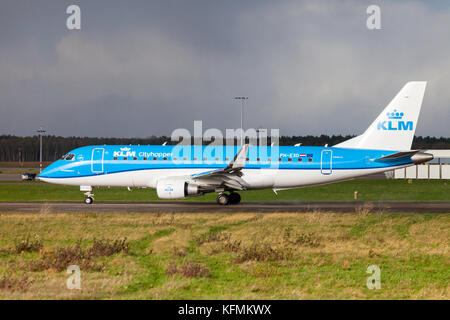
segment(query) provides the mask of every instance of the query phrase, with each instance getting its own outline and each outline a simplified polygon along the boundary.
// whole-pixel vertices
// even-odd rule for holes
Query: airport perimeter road
[[[73,212],[119,212],[134,212],[138,213],[145,212],[151,213],[156,212],[184,212],[188,213],[197,212],[227,212],[231,213],[238,212],[260,212],[264,213],[281,212],[311,212],[315,211],[322,212],[355,212],[370,209],[371,212],[433,213],[450,213],[450,202],[341,202],[248,202],[237,205],[221,206],[214,203],[200,202],[162,202],[140,203],[96,203],[89,205],[79,202],[51,202],[47,203],[37,202],[30,202],[14,203],[0,202],[0,212],[32,212],[36,213],[43,212],[68,213]]]
[[[22,181],[22,179],[21,174],[0,174],[0,181]]]

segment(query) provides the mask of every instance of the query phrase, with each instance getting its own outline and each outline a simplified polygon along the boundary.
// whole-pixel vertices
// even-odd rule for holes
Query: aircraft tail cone
[[[415,163],[413,164],[418,164],[430,161],[434,159],[434,157],[432,154],[426,153],[415,153],[411,158],[411,160]]]

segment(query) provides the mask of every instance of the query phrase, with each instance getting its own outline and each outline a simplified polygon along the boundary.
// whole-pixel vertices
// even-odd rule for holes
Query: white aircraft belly
[[[246,181],[249,185],[249,189],[275,188],[291,188],[328,183],[386,171],[395,169],[393,168],[380,168],[376,169],[338,170],[334,169],[331,174],[327,175],[322,174],[320,170],[278,169],[242,169],[243,174],[242,179]],[[56,184],[79,186],[81,185],[98,186],[127,187],[145,187],[156,188],[157,179],[173,176],[190,176],[190,175],[205,172],[203,167],[198,169],[163,169],[141,170],[75,178],[41,178],[43,181]],[[394,167],[400,168],[405,166]]]

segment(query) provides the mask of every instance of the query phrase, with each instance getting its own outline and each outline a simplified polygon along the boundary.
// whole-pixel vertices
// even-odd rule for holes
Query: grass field
[[[364,210],[351,214],[315,213],[233,214],[98,214],[61,214],[46,212],[44,205],[41,214],[15,213],[0,213],[0,299],[266,299],[450,299],[450,215],[441,214],[368,214]],[[65,269],[70,263],[81,267],[81,290],[66,289],[67,274]],[[369,290],[366,286],[368,265],[378,265],[381,269],[381,290]]]
[[[410,184],[404,180],[372,179],[357,179],[348,181],[326,185],[309,187],[298,189],[279,191],[277,196],[272,190],[246,191],[240,193],[244,202],[276,201],[353,201],[354,191],[358,191],[358,201],[450,201],[450,184],[445,180],[415,180]],[[0,201],[20,202],[25,201],[82,201],[83,196],[78,187],[73,187],[53,185],[37,182],[27,183],[0,183]],[[130,192],[125,188],[101,188],[95,190],[95,201],[102,201],[142,202],[159,200],[154,189],[134,189]],[[216,197],[215,193],[200,197],[188,198],[182,201],[205,201],[214,202]]]

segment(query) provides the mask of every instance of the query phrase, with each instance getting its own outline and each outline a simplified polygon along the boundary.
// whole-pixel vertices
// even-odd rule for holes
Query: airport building
[[[400,179],[450,179],[450,150],[426,150],[422,152],[433,154],[434,158],[432,161],[425,163],[391,171],[386,173],[387,178]]]

